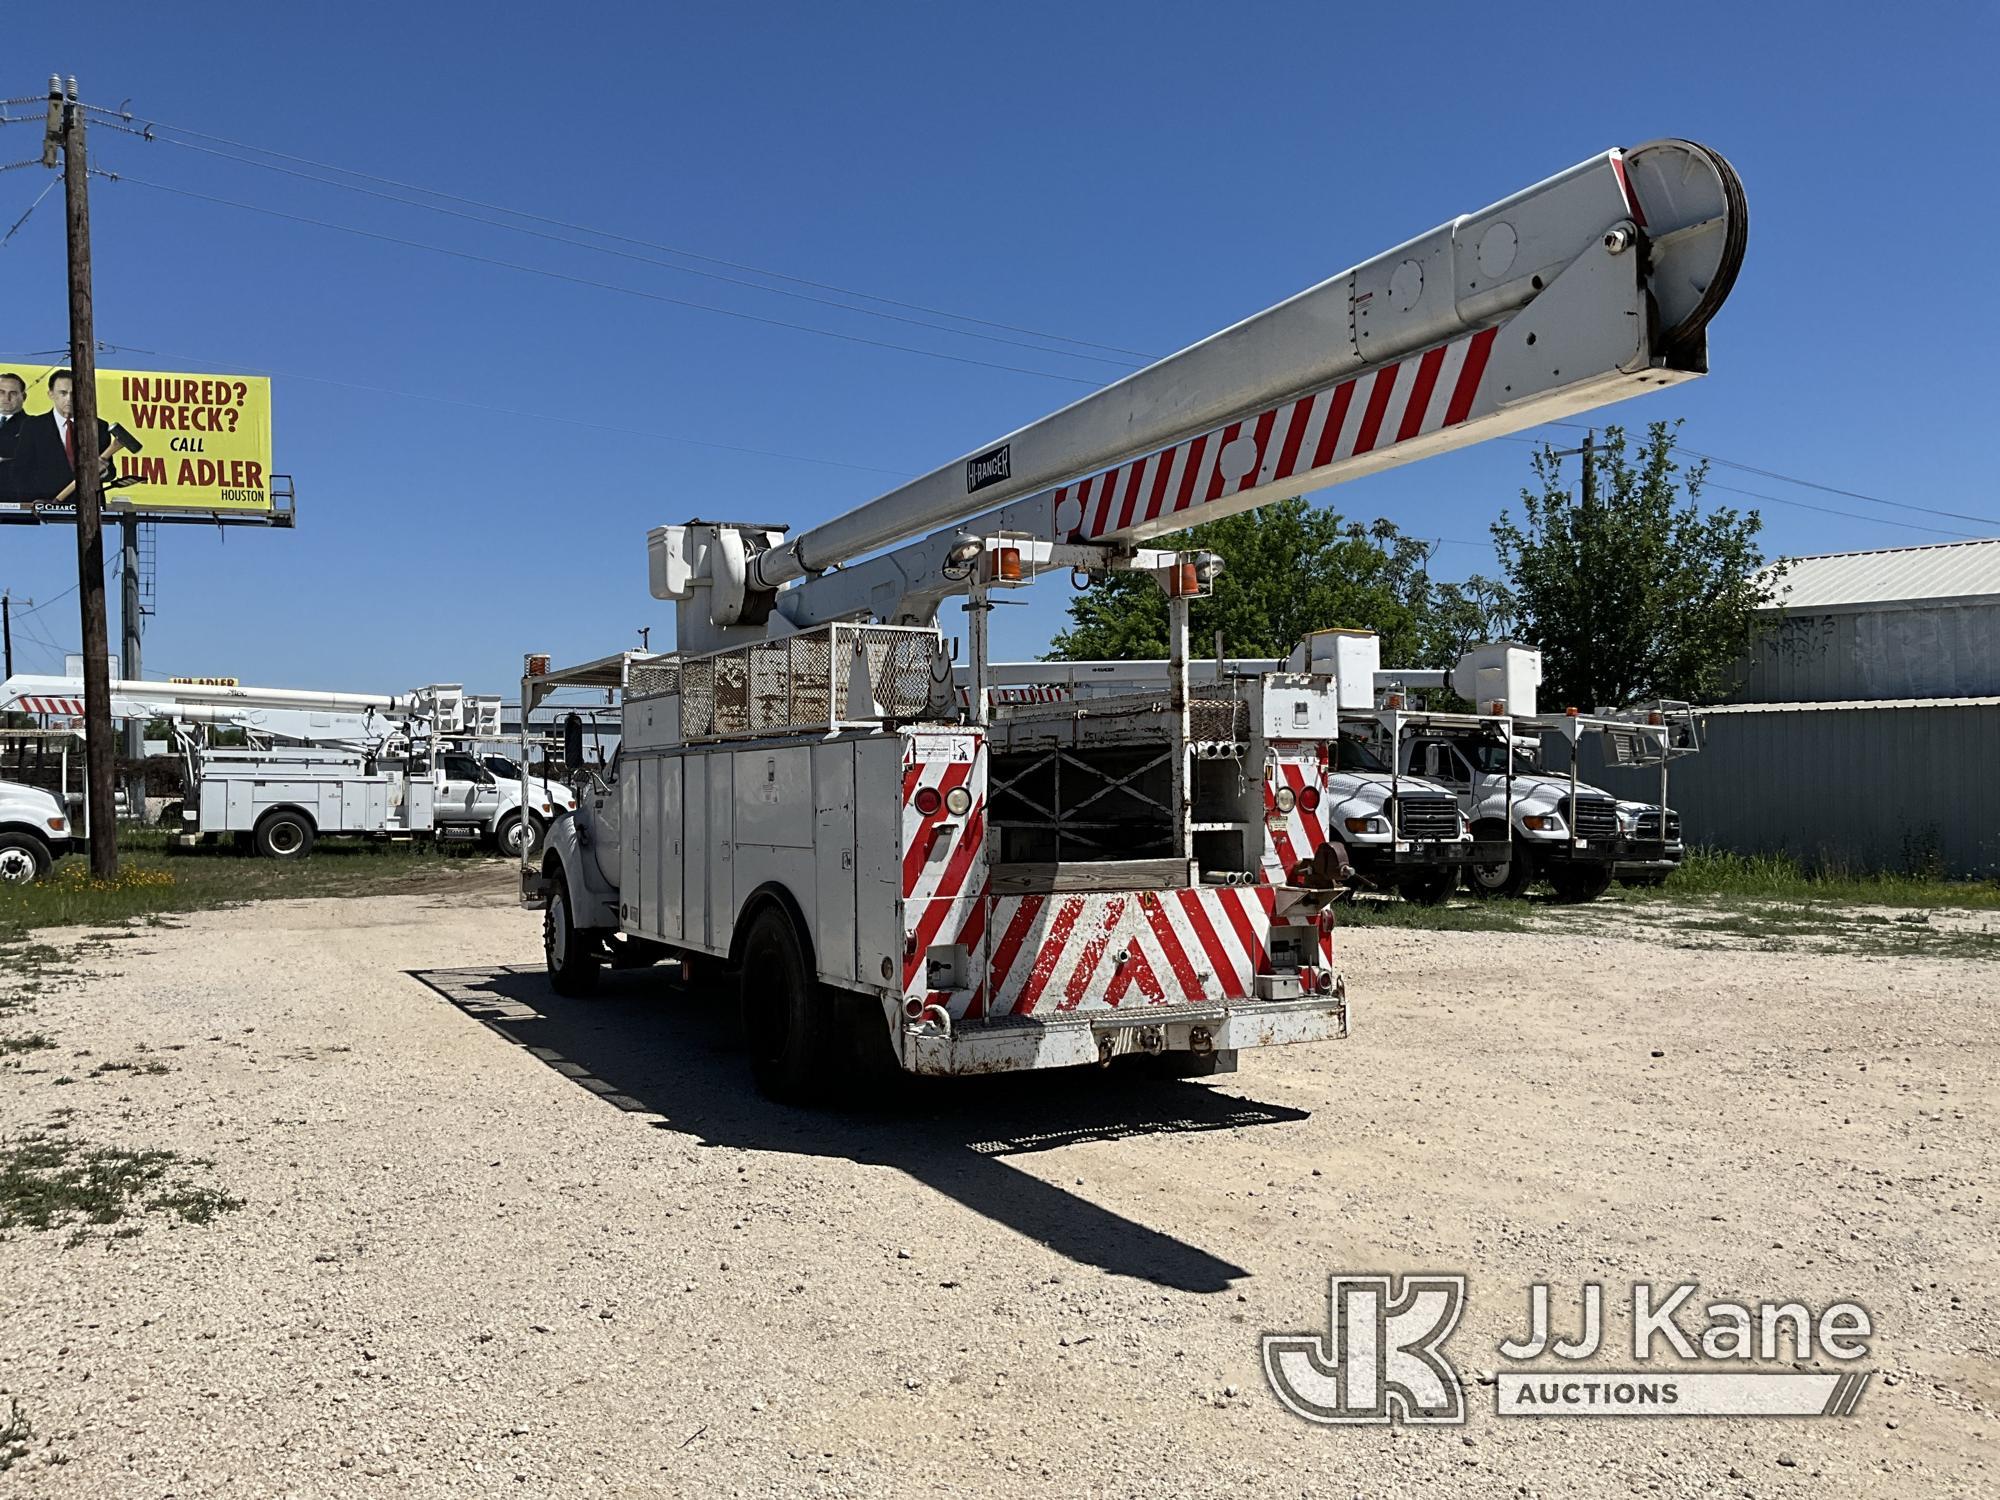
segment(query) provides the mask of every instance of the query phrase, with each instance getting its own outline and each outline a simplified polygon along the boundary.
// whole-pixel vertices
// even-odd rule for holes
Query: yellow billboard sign
[[[107,504],[122,510],[266,515],[271,509],[271,398],[269,377],[100,370],[96,373],[101,450],[108,454]],[[62,510],[73,506],[74,434],[68,429],[73,383],[64,367],[0,359],[0,510]]]

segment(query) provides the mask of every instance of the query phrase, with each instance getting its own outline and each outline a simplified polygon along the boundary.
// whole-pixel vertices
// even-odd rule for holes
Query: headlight
[[[1525,816],[1522,821],[1526,828],[1533,831],[1561,834],[1565,831],[1563,821],[1559,815],[1551,814]]]
[[[56,832],[63,832],[66,828],[66,819],[59,816],[45,819],[48,828]]]
[[[1378,816],[1344,819],[1345,826],[1350,833],[1385,835],[1389,830],[1386,820]]]
[[[1295,792],[1291,788],[1287,787],[1278,789],[1274,795],[1274,803],[1277,810],[1284,813],[1290,813],[1296,805],[1297,799]]]
[[[1617,815],[1621,832],[1628,834],[1632,834],[1636,832],[1638,821],[1638,813],[1620,808]]]

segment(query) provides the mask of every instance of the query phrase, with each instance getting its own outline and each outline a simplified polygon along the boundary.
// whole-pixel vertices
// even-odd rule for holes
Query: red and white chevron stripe
[[[982,936],[987,878],[985,851],[986,746],[983,736],[965,730],[943,735],[915,735],[905,740],[902,782],[902,917],[904,941],[903,991],[907,1002],[936,1003],[963,1015],[978,985],[983,962]],[[941,943],[964,947],[974,972],[964,976],[965,988],[948,993],[929,990],[928,950]],[[952,814],[944,799],[962,787],[972,800],[964,816]]]
[[[1463,422],[1471,412],[1498,330],[1491,327],[1205,433],[1059,490],[1054,508],[1057,517],[1077,517],[1077,532],[1086,539],[1101,538],[1251,489],[1392,446]]]
[[[1323,763],[1318,742],[1273,745],[1274,763],[1263,784],[1265,835],[1260,873],[1266,885],[1288,885],[1290,873],[1298,863],[1311,859],[1327,839]],[[1275,797],[1280,786],[1291,789],[1295,805],[1287,812],[1279,811]],[[1309,799],[1305,794],[1309,788],[1316,794]]]
[[[1267,943],[1276,894],[1268,888],[1205,888],[1121,893],[1005,896],[992,900],[985,1011],[996,1016],[1111,1009],[1133,1004],[1175,1005],[1247,998],[1254,993],[1254,977],[1268,966]]]
[[[18,711],[36,714],[83,716],[86,712],[83,700],[78,698],[43,696],[22,696],[15,701]]]

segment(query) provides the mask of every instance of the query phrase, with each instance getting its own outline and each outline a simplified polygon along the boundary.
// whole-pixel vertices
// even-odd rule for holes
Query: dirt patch
[[[944,1084],[877,1111],[788,1111],[755,1096],[720,996],[623,973],[590,1002],[556,998],[537,971],[537,925],[502,891],[258,904],[144,932],[10,1020],[59,1044],[8,1059],[0,1132],[33,1130],[60,1106],[105,1144],[212,1159],[211,1182],[245,1204],[212,1220],[66,1250],[61,1233],[17,1233],[1,1244],[0,1371],[28,1436],[7,1479],[31,1494],[192,1494],[232,1479],[244,1493],[1378,1495],[1990,1495],[2000,1250],[1985,1197],[1996,1179],[1993,967],[1959,958],[1675,946],[1622,920],[1536,914],[1528,932],[1357,929],[1344,937],[1355,1039],[1255,1056],[1214,1083],[1147,1082],[1108,1072]],[[1695,1281],[1717,1296],[1864,1301],[1875,1315],[1874,1382],[1854,1417],[1820,1422],[1499,1420],[1477,1373],[1524,1320],[1526,1286],[1602,1281],[1614,1306],[1634,1280]],[[1473,1414],[1463,1430],[1313,1429],[1286,1413],[1263,1385],[1259,1333],[1323,1328],[1330,1270],[1464,1270],[1472,1304],[1452,1343]],[[151,1058],[168,1068],[95,1070],[101,1061]]]

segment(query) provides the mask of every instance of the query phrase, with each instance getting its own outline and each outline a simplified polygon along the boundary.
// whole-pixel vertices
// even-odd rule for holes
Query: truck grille
[[[1449,840],[1458,837],[1459,825],[1457,804],[1453,798],[1439,794],[1404,794],[1396,796],[1398,826],[1402,838],[1417,840]]]
[[[1560,804],[1560,810],[1577,837],[1589,839],[1615,837],[1618,831],[1618,822],[1615,803],[1604,797],[1580,797],[1575,800],[1575,808],[1572,812],[1570,797],[1565,797]]]
[[[1661,839],[1661,816],[1658,808],[1639,813],[1636,823],[1635,837],[1645,841],[1656,841]],[[1679,843],[1681,836],[1681,820],[1678,813],[1669,811],[1666,817],[1665,843]]]

